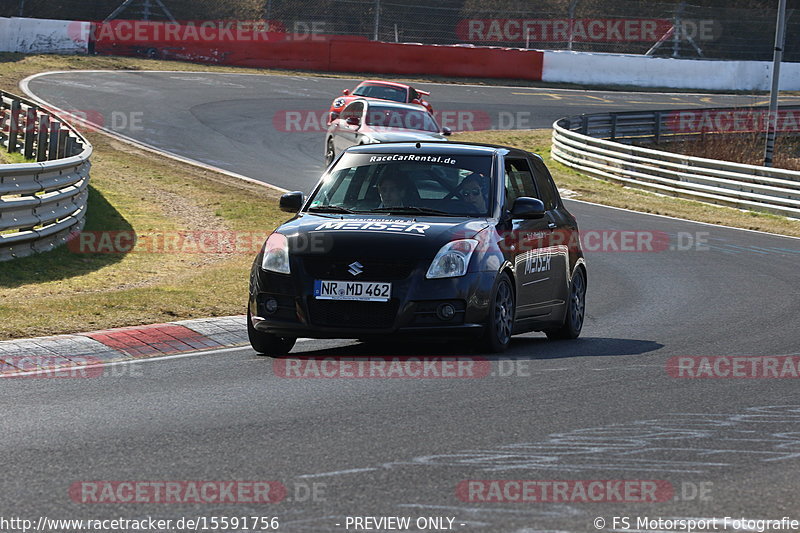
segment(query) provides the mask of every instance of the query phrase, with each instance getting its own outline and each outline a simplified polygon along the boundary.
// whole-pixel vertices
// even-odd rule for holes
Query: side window
[[[362,114],[363,106],[363,102],[353,102],[343,110],[340,117],[342,120],[346,120],[350,117],[355,117],[360,119]]]
[[[510,209],[517,197],[525,196],[539,198],[534,184],[533,177],[528,161],[524,159],[506,159],[505,164],[506,209]]]
[[[545,205],[546,210],[551,210],[556,208],[558,204],[558,194],[549,172],[543,164],[538,161],[534,161],[533,165],[535,170],[536,184],[541,195],[541,199]]]

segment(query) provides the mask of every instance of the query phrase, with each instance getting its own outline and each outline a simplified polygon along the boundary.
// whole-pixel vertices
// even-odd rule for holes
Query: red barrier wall
[[[196,31],[191,27],[139,21],[114,21],[108,25],[100,25],[96,31],[95,50],[101,54],[132,55],[149,55],[153,57],[262,68],[278,68],[320,71],[387,73],[392,74],[424,74],[455,77],[478,77],[541,80],[543,53],[539,51],[493,47],[454,46],[374,42],[362,37],[330,36],[315,35],[304,38],[292,38],[292,34],[272,32],[253,32],[244,34],[246,39],[231,39],[231,33],[213,30]],[[179,35],[191,37],[178,39]]]
[[[385,73],[400,74],[426,74],[457,77],[478,77],[541,80],[542,70],[543,54],[539,51],[490,47],[474,47],[385,43],[379,42],[357,43],[342,41],[332,41],[331,46],[331,57],[330,70],[337,71]]]
[[[324,71],[329,70],[330,54],[330,43],[326,41],[297,41],[275,40],[268,43],[261,43],[253,44],[244,51],[230,58],[225,64],[258,68],[272,68],[295,69],[317,71]]]

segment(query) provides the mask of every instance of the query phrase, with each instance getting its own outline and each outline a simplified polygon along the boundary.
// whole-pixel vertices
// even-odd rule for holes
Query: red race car
[[[352,91],[345,89],[342,96],[333,100],[328,117],[328,124],[338,118],[343,108],[351,101],[357,98],[371,98],[422,105],[431,113],[433,113],[432,105],[423,98],[429,95],[428,91],[417,90],[407,84],[377,80],[367,80],[362,82]]]

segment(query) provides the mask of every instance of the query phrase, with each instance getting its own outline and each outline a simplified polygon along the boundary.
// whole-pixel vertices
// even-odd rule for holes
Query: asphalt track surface
[[[568,202],[584,231],[620,230],[665,232],[671,245],[660,252],[618,252],[608,248],[586,249],[589,274],[586,326],[579,341],[549,343],[540,333],[515,337],[508,353],[491,359],[492,375],[479,379],[287,379],[279,376],[273,359],[259,357],[247,348],[120,366],[117,375],[94,379],[19,379],[2,381],[4,469],[0,483],[2,516],[66,518],[278,516],[282,531],[344,531],[347,516],[444,516],[454,518],[454,531],[625,531],[612,517],[629,516],[632,530],[667,530],[637,526],[636,518],[722,518],[800,518],[796,492],[800,469],[800,403],[796,379],[691,379],[670,377],[665,364],[675,356],[770,356],[799,354],[800,286],[798,240]],[[40,78],[30,85],[37,95],[57,105],[79,109],[88,103],[106,113],[135,107],[151,96],[141,140],[163,147],[289,188],[308,188],[303,174],[294,174],[297,186],[277,180],[287,168],[317,173],[321,165],[321,133],[279,142],[268,117],[283,108],[324,106],[332,93],[349,84],[337,80],[188,74],[73,74]],[[68,491],[73,482],[95,480],[276,480],[288,487],[288,499],[276,504],[83,504],[72,501]],[[464,502],[455,493],[460,481],[495,480],[666,480],[675,489],[667,501],[657,503],[581,502]],[[483,356],[462,344],[376,346],[336,340],[300,342],[290,355],[390,356]],[[491,91],[536,92],[528,89],[434,87],[433,105],[453,100],[478,107]],[[543,127],[556,116],[599,108],[579,106],[580,94],[569,94],[556,105],[529,96],[531,109],[541,111]],[[655,102],[673,95],[602,95],[626,109],[625,99]],[[267,120],[256,129],[238,132],[237,119],[256,126],[258,115]],[[304,490],[316,482],[320,495],[304,501]],[[195,120],[182,136],[171,124]],[[201,111],[216,108],[211,119]]]

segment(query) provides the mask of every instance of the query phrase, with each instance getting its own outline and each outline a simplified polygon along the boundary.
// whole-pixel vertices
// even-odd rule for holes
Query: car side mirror
[[[350,94],[350,93],[349,89],[345,89],[341,92],[346,96]]]
[[[511,219],[539,219],[544,217],[546,210],[542,201],[538,199],[530,197],[520,197],[515,200],[511,210]]]
[[[293,213],[297,213],[301,208],[304,202],[304,194],[300,191],[287,192],[280,197],[279,206],[281,211]]]
[[[346,119],[346,123],[351,126],[358,126],[360,125],[360,121],[358,117],[351,116]]]
[[[442,135],[446,136],[450,136],[452,134],[452,130],[451,129],[447,127],[443,127],[442,130]]]

